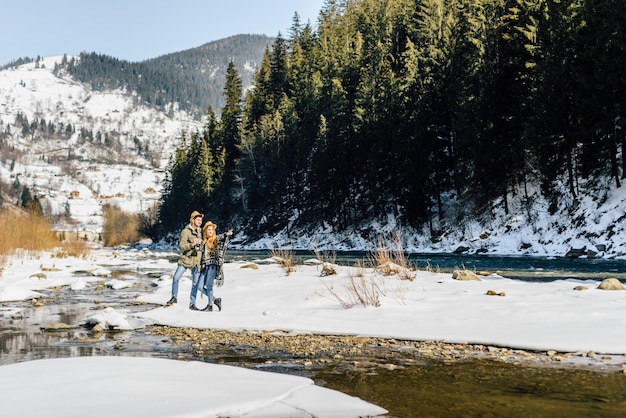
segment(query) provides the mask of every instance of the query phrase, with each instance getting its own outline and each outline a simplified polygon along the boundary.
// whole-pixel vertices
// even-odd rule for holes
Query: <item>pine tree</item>
[[[240,152],[242,121],[242,83],[232,60],[227,69],[225,85],[223,93],[226,105],[221,110],[221,119],[216,134],[217,142],[212,146],[214,154],[218,156],[223,152],[224,164],[222,171],[219,175],[221,178],[219,192],[215,197],[216,201],[220,203],[218,207],[216,204],[217,214],[223,220],[236,204],[232,200],[233,193],[235,193],[237,171],[236,170],[236,163],[240,156]]]
[[[225,167],[225,171],[231,175],[234,169],[235,162],[239,157],[239,145],[241,141],[241,137],[242,109],[241,105],[242,97],[242,83],[237,71],[233,62],[231,61],[228,66],[223,94],[226,104],[221,110],[221,121],[219,129],[222,142],[226,156]]]
[[[264,115],[271,112],[273,103],[270,94],[270,51],[267,47],[260,65],[255,74],[254,83],[254,89],[247,95],[246,102],[246,116],[245,129],[252,129],[253,125]]]
[[[618,147],[622,146],[622,155],[624,150],[624,131],[621,127],[626,103],[626,45],[626,26],[623,16],[626,11],[626,5],[623,1],[609,0],[585,0],[581,11],[583,22],[576,34],[577,63],[576,79],[580,86],[580,92],[576,97],[580,117],[581,129],[585,131],[580,140],[583,145],[580,157],[581,175],[586,177],[598,174],[610,174],[619,188],[620,184],[620,169],[618,161]]]
[[[188,202],[190,191],[191,165],[188,159],[188,152],[187,139],[184,134],[181,140],[181,144],[176,150],[174,155],[170,161],[166,172],[161,199],[161,203],[158,209],[158,227],[161,236],[165,236],[171,233],[175,233],[187,223],[185,215],[193,210],[198,210],[198,208],[190,209]]]
[[[577,73],[575,60],[578,55],[576,47],[576,34],[581,26],[581,0],[569,2],[540,2],[537,11],[540,27],[537,38],[538,47],[534,52],[536,62],[533,89],[533,115],[527,127],[527,135],[531,141],[534,157],[542,177],[542,186],[544,194],[551,196],[554,204],[557,197],[554,193],[553,186],[556,180],[565,172],[571,198],[575,199],[577,195],[576,161],[578,133],[580,129],[578,110],[575,100],[580,91],[577,81]]]

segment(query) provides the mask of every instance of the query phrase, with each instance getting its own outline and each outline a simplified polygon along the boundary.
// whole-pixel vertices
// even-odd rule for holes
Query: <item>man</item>
[[[190,216],[190,223],[181,232],[179,243],[179,248],[181,254],[178,260],[178,264],[173,276],[171,298],[166,304],[167,307],[177,302],[177,297],[179,281],[186,269],[191,268],[192,282],[197,283],[199,276],[199,266],[201,259],[201,254],[202,232],[201,227],[204,215],[197,211],[193,211]]]

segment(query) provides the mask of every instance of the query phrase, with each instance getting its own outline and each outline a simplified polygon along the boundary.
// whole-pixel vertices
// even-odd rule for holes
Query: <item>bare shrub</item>
[[[273,258],[278,261],[281,266],[285,272],[288,277],[295,270],[294,265],[295,265],[294,261],[295,255],[293,249],[272,249],[270,253]]]
[[[348,309],[354,306],[359,305],[366,307],[380,307],[380,297],[386,295],[384,284],[384,278],[377,276],[355,276],[351,275],[348,282],[344,286],[344,291],[341,293],[335,290],[333,284],[326,281],[322,281],[328,294],[330,299],[338,302],[343,307]]]
[[[103,205],[103,211],[104,221],[102,238],[105,246],[114,246],[122,244],[129,244],[137,242],[143,237],[139,232],[139,219],[137,214],[133,214],[127,213],[116,206],[108,205]]]
[[[382,285],[383,283],[378,280],[374,277],[366,278],[365,276],[359,277],[351,276],[349,281],[346,285],[346,289],[351,300],[365,307],[369,306],[378,307],[380,306],[380,295],[384,293]]]
[[[374,251],[370,252],[368,256],[372,265],[376,267],[387,264],[392,261],[393,257],[392,258],[392,253],[390,249],[384,245],[382,238],[379,238],[378,243]]]

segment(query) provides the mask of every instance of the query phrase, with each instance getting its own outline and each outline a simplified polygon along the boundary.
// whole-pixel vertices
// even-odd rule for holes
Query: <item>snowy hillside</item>
[[[3,132],[11,128],[12,145],[35,156],[54,154],[68,154],[95,161],[130,158],[129,163],[145,165],[145,161],[137,156],[141,148],[153,151],[160,157],[157,165],[164,166],[183,130],[192,131],[201,125],[185,112],[177,111],[174,105],[167,114],[136,103],[136,97],[131,93],[121,91],[103,92],[93,91],[87,86],[76,83],[70,79],[56,77],[52,73],[55,63],[60,61],[62,57],[52,57],[36,63],[25,64],[17,68],[0,71],[0,117]],[[23,137],[15,128],[14,123],[20,112],[31,123],[43,120],[56,126],[72,124],[75,132],[69,140],[50,141],[40,142],[33,134]],[[79,133],[81,129],[94,133],[109,134],[115,137],[115,147],[100,147],[104,142],[103,138],[87,141],[79,141]]]
[[[115,204],[128,211],[137,212],[150,208],[160,195],[165,168],[183,132],[192,132],[201,127],[202,123],[192,119],[189,115],[172,107],[167,114],[136,103],[136,97],[121,91],[111,92],[96,92],[67,78],[58,78],[51,73],[54,66],[63,57],[56,57],[0,71],[0,125],[2,152],[0,163],[0,177],[5,184],[13,184],[16,179],[38,196],[45,210],[52,214],[66,214],[79,223],[72,227],[80,231],[101,232],[101,206],[106,203]],[[46,136],[44,140],[36,129],[49,127],[59,128],[71,126],[73,130],[66,135]],[[90,141],[81,136],[81,131],[94,133]],[[19,124],[24,119],[31,125],[29,131]]]
[[[420,229],[401,227],[391,215],[385,223],[374,222],[355,231],[337,233],[329,227],[316,230],[298,231],[285,228],[283,232],[249,243],[246,247],[259,249],[284,247],[298,249],[370,250],[379,246],[378,237],[386,239],[389,248],[398,249],[393,237],[397,233],[405,251],[420,253],[445,253],[588,258],[609,258],[626,259],[626,186],[616,187],[609,182],[597,183],[580,180],[577,200],[570,198],[568,192],[563,189],[555,211],[549,211],[549,203],[539,192],[539,188],[528,186],[528,197],[524,199],[520,193],[509,197],[509,213],[504,213],[502,201],[493,202],[490,213],[472,214],[470,209],[464,207],[464,203],[453,199],[446,200],[446,224],[434,224],[443,234],[433,238],[427,225]]]

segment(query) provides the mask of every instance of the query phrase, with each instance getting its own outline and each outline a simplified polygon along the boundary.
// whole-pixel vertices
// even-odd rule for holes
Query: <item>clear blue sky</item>
[[[301,22],[316,25],[318,14],[326,0],[6,0],[0,7],[0,66],[20,57],[76,55],[82,52],[95,52],[130,61],[138,61],[192,48],[236,34],[263,34],[275,37],[279,32],[286,37],[296,11],[300,16]]]

